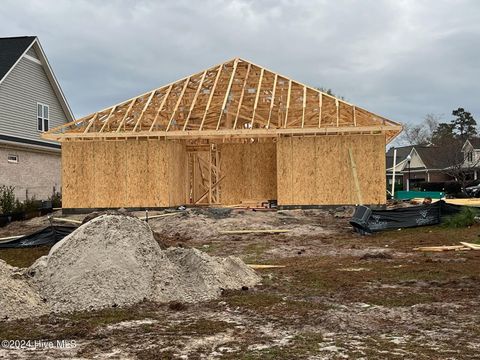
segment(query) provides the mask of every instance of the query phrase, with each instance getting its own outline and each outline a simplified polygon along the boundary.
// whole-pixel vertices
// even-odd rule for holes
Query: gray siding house
[[[0,38],[0,185],[15,186],[15,194],[20,200],[24,200],[27,196],[39,199],[48,199],[54,191],[61,192],[61,148],[59,143],[45,140],[40,137],[42,133],[52,128],[73,120],[73,115],[44,53],[37,37],[23,37]]]

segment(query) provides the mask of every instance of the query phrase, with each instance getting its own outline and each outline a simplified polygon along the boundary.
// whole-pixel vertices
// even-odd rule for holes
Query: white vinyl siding
[[[49,110],[49,129],[63,124],[68,120],[66,116],[44,70],[43,66],[27,59],[22,58],[15,67],[0,85],[0,134],[8,135],[40,141],[46,141],[40,137],[41,133],[38,130],[37,107],[37,103],[48,104]]]

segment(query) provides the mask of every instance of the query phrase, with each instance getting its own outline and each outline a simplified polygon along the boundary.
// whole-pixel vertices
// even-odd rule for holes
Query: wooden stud
[[[289,109],[290,105],[291,91],[292,80],[289,80],[288,87],[287,97],[286,110],[284,126],[284,128],[287,128],[288,118]]]
[[[318,125],[319,129],[321,127],[322,119],[322,109],[323,103],[322,99],[323,95],[320,91],[319,96],[319,118]]]
[[[156,91],[154,90],[149,97],[139,117],[138,118],[136,123],[132,131],[135,132],[143,117],[145,112],[152,100]]]
[[[270,126],[271,116],[273,110],[275,98],[278,75],[276,74],[275,74],[273,86],[272,93],[271,101],[270,105],[269,114],[267,122],[267,128],[271,127]]]
[[[243,101],[244,96],[247,83],[248,77],[250,73],[251,68],[251,64],[248,64],[245,78],[243,84],[240,97],[238,106],[234,122],[233,128],[235,131],[239,115]]]
[[[109,114],[105,120],[99,132],[102,133],[104,129],[110,120],[111,117],[115,110],[116,110],[117,106],[113,106],[115,107],[112,107],[110,112],[109,113]]]
[[[94,114],[92,118],[89,122],[87,127],[85,128],[84,133],[88,133],[89,130],[94,122],[98,117],[99,112],[98,114],[98,112]]]
[[[152,132],[152,130],[159,116],[161,111],[162,111],[168,97],[173,87],[173,84],[169,86],[166,93],[163,98],[161,103],[157,111],[154,119],[150,127],[149,132]]]
[[[213,98],[214,93],[223,67],[223,65],[220,65],[218,68],[217,74],[215,78],[214,83],[211,90],[205,110],[204,114],[203,115],[199,130],[202,130],[203,128],[204,123]]]
[[[233,83],[234,78],[236,71],[238,65],[239,59],[235,59],[233,66],[232,72],[227,88],[221,109],[216,128],[216,130],[218,130],[220,126],[222,116],[225,110],[229,95],[230,95],[231,87]]]
[[[302,112],[301,127],[304,128],[305,119],[306,103],[306,98],[307,90],[305,86],[303,88],[303,101]]]
[[[255,101],[254,104],[253,112],[251,120],[250,127],[251,128],[253,129],[255,115],[258,104],[258,102],[260,94],[261,86],[264,74],[264,70],[262,67],[260,74],[258,85],[256,91]]]
[[[189,80],[190,82],[190,77],[188,77],[185,81],[184,85],[176,103],[175,107],[169,120],[166,130],[167,131],[169,130],[175,116],[177,110],[182,100],[186,90],[188,86]]]
[[[135,100],[132,100],[129,106],[126,111],[124,116],[118,126],[116,131],[117,133],[120,132],[121,127],[123,126],[131,111],[137,99],[133,99]]]
[[[338,99],[335,99],[336,111],[336,126],[339,127],[339,104]]]
[[[357,107],[353,106],[353,118],[354,126],[357,126],[356,117],[356,108]]]
[[[190,106],[188,115],[187,115],[183,128],[183,130],[186,130],[188,122],[191,116],[192,112],[194,108],[199,94],[202,88],[204,80],[206,76],[207,72],[207,70],[206,69],[203,73],[197,89],[195,93],[194,97]]]

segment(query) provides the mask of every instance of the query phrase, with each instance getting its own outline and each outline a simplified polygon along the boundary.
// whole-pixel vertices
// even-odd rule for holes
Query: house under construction
[[[245,60],[236,58],[54,129],[43,135],[46,139],[62,141],[63,207],[68,209],[109,208],[169,207],[184,204],[231,205],[249,201],[276,199],[279,205],[377,204],[386,202],[385,147],[402,129],[399,124]]]

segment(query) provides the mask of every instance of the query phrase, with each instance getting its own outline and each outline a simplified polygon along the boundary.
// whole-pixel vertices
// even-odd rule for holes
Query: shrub
[[[23,203],[23,210],[28,213],[29,212],[31,212],[38,211],[39,207],[39,202],[34,196],[30,198],[27,197],[25,201]]]
[[[7,186],[3,185],[1,186],[0,187],[0,208],[2,212],[2,213],[6,214],[8,213],[12,213],[15,207],[16,200],[15,198],[14,191],[15,187],[13,186]]]
[[[462,187],[460,183],[456,181],[448,181],[444,183],[445,191],[448,194],[452,194],[461,193],[462,191]]]
[[[445,182],[419,182],[421,183],[417,183],[418,188],[423,191],[444,191],[445,186]]]
[[[48,199],[51,201],[53,209],[54,208],[60,208],[62,205],[61,198],[61,194],[60,192],[56,192]]]
[[[445,226],[451,228],[459,228],[471,226],[475,223],[475,217],[479,215],[478,210],[468,207],[463,208],[458,214],[451,216],[446,219],[444,223]]]

